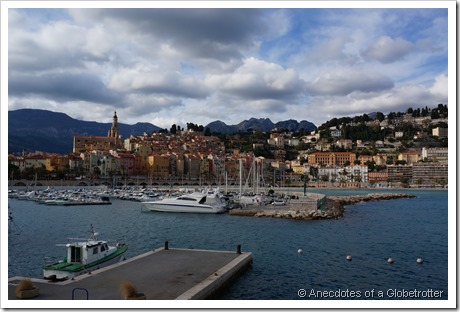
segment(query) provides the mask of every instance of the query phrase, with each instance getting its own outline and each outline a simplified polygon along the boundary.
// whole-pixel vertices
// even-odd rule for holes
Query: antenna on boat
[[[10,224],[14,225],[15,228],[21,232],[21,228],[16,224],[13,217],[12,212],[9,212],[8,221],[9,219],[9,225],[12,225]]]
[[[90,232],[91,234],[90,239],[97,240],[97,235],[100,233],[95,232],[92,224],[91,223],[91,228]]]

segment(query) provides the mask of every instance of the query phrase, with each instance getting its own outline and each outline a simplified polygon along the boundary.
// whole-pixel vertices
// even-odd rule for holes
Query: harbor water
[[[375,299],[448,299],[448,191],[419,191],[407,190],[403,193],[415,194],[417,198],[361,203],[346,208],[343,218],[335,220],[298,220],[236,216],[225,214],[216,215],[152,212],[141,209],[141,203],[116,199],[112,199],[112,205],[84,206],[49,206],[30,201],[10,199],[8,206],[14,221],[9,223],[8,238],[8,276],[42,277],[42,267],[46,262],[62,259],[66,248],[55,245],[66,243],[68,237],[86,238],[91,225],[100,233],[100,238],[128,244],[126,259],[162,246],[168,240],[170,248],[182,248],[224,250],[235,250],[239,244],[243,251],[253,252],[254,264],[238,278],[215,299],[236,300]],[[322,190],[318,192],[330,195],[367,194],[369,190],[355,191]],[[403,291],[420,291],[417,298],[405,296]],[[439,293],[438,297],[428,296],[430,290]],[[393,265],[387,262],[390,257],[394,259]],[[422,264],[417,263],[418,258],[424,259]],[[345,259],[348,255],[352,257],[351,261]],[[380,290],[382,297],[377,297]]]

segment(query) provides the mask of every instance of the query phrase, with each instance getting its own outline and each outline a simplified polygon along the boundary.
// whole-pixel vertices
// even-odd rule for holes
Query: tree
[[[421,115],[423,117],[424,117],[428,116],[429,112],[429,110],[427,106],[424,108],[422,108]]]
[[[17,166],[13,164],[9,163],[8,165],[8,169],[9,177],[12,179],[21,177],[20,176],[20,170],[19,166]]]
[[[368,122],[370,119],[368,115],[367,114],[363,114],[360,118],[359,121],[362,122]]]
[[[375,161],[367,161],[364,163],[368,166],[368,170],[370,171],[374,171],[376,167],[376,165]]]
[[[380,121],[381,123],[385,118],[385,117],[383,113],[379,112],[377,112],[376,115],[376,119]]]
[[[337,173],[332,173],[331,175],[331,179],[330,180],[332,183],[336,182],[337,178]]]
[[[261,157],[261,156],[265,158],[274,158],[274,156],[272,152],[268,149],[264,147],[256,147],[253,151],[255,157]]]
[[[438,119],[440,118],[439,114],[437,110],[433,109],[431,113],[431,119]]]
[[[360,175],[356,175],[353,177],[354,181],[355,182],[362,182],[362,176]]]
[[[170,129],[170,133],[172,134],[176,134],[177,132],[177,128],[176,124],[173,124],[171,128]]]
[[[99,177],[101,175],[101,171],[99,167],[94,167],[93,170],[93,174],[97,177]]]

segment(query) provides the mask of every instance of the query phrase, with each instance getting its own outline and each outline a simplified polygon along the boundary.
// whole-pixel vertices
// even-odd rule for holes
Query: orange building
[[[161,178],[168,177],[169,175],[170,160],[170,156],[166,154],[163,154],[153,153],[147,157],[148,166],[149,170],[149,174],[154,178]]]

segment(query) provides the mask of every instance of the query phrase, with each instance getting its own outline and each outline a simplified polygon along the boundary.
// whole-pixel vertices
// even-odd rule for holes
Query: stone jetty
[[[312,210],[311,206],[304,207],[297,205],[275,206],[250,206],[239,209],[234,209],[230,211],[231,215],[263,217],[284,218],[302,220],[329,219],[337,219],[343,216],[345,210],[345,206],[352,205],[360,202],[386,200],[406,198],[413,198],[416,196],[402,193],[370,193],[372,194],[360,195],[353,195],[325,196],[319,199],[317,208]]]

